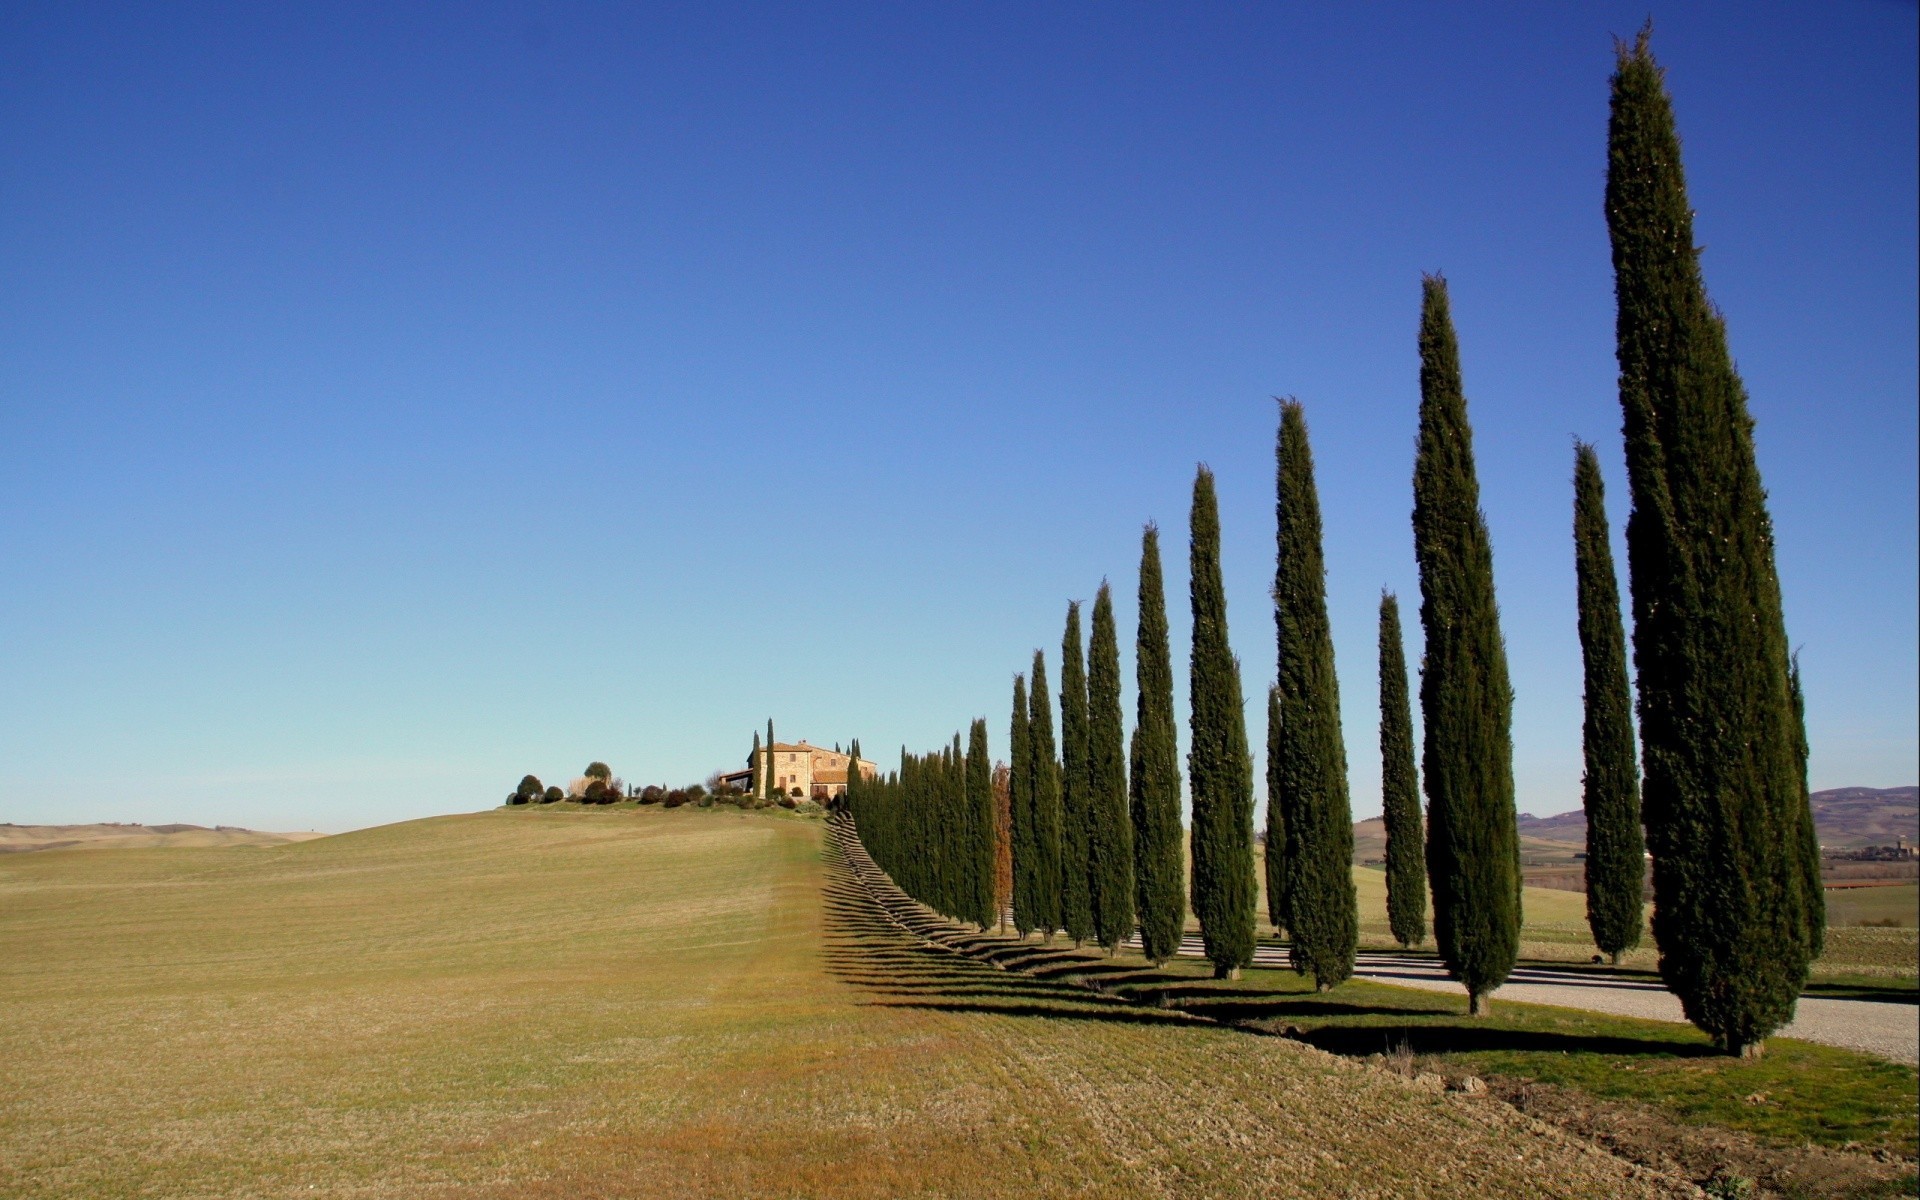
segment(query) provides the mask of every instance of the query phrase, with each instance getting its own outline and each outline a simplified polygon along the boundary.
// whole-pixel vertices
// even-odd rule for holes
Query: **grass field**
[[[37,852],[0,857],[0,1196],[60,1196],[1085,1196],[1564,1196],[1673,1194],[1669,1186],[1493,1102],[1434,1095],[1284,1038],[1264,1038],[1001,972],[929,948],[878,920],[823,860],[821,823],[765,813],[508,810],[401,824],[312,842],[265,848]]]
[[[1837,889],[1826,893],[1829,922],[1836,926],[1857,926],[1880,925],[1913,929],[1920,921],[1920,884],[1909,883],[1895,886]]]

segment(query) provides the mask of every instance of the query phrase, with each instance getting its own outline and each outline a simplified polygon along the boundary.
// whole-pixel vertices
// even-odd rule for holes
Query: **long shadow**
[[[1900,1004],[1911,1006],[1920,1005],[1920,990],[1882,985],[1814,984],[1806,988],[1802,994],[1803,998],[1830,999]]]
[[[1449,1009],[1439,997],[1411,994],[1405,1004],[1373,1004],[1308,992],[1255,990],[1099,956],[1099,952],[1021,941],[962,928],[927,913],[868,863],[852,861],[857,845],[830,848],[825,964],[834,977],[869,994],[869,1007],[1149,1025],[1211,1024],[1271,1037],[1282,1023],[1290,1025],[1285,1035],[1343,1056],[1363,1056],[1405,1044],[1422,1054],[1480,1050],[1559,1052],[1576,1050],[1620,1055],[1693,1057],[1711,1053],[1711,1047],[1661,1039],[1560,1033],[1483,1025]],[[1323,1020],[1370,1018],[1368,1025],[1318,1025]]]
[[[904,1001],[900,1002],[869,1001],[869,1007],[902,1008],[948,1012],[1146,1025],[1196,1025],[1194,1018],[1175,1012],[1165,1012],[1130,1006],[1066,1009],[1030,1004],[979,1004],[956,1001],[951,1002]]]
[[[1700,1058],[1718,1056],[1712,1045],[1603,1035],[1570,1034],[1485,1026],[1462,1021],[1421,1024],[1381,1024],[1361,1026],[1330,1026],[1294,1032],[1294,1038],[1344,1056],[1362,1056],[1377,1052],[1389,1052],[1404,1042],[1416,1055],[1479,1051],[1504,1051],[1558,1053],[1583,1052],[1626,1056]]]

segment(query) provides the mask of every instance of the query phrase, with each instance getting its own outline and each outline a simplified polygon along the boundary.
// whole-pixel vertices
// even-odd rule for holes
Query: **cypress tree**
[[[1384,824],[1386,828],[1386,868],[1390,932],[1403,948],[1418,944],[1425,940],[1427,889],[1424,855],[1423,816],[1419,800],[1407,672],[1397,596],[1383,589],[1379,621],[1379,685]]]
[[[1596,946],[1618,964],[1625,952],[1639,944],[1643,918],[1644,842],[1641,825],[1638,774],[1624,634],[1599,462],[1592,445],[1576,442],[1574,532],[1579,634],[1584,667],[1583,804],[1587,819],[1586,895],[1588,920]]]
[[[1144,956],[1157,966],[1178,953],[1186,915],[1185,865],[1183,861],[1179,771],[1170,646],[1157,527],[1150,523],[1143,529],[1136,646],[1136,723],[1130,749],[1129,792],[1134,839],[1136,901]]]
[[[1005,933],[1013,902],[1013,875],[1011,786],[1010,769],[1005,762],[996,762],[992,767],[990,783],[994,808],[994,826],[995,830],[992,910],[1000,932]]]
[[[1616,277],[1619,384],[1632,506],[1626,530],[1633,605],[1647,841],[1654,857],[1654,931],[1662,975],[1693,1022],[1729,1054],[1758,1055],[1768,1034],[1790,1020],[1822,935],[1823,917],[1791,676],[1769,514],[1755,456],[1745,390],[1729,355],[1723,321],[1708,300],[1702,279],[1671,103],[1644,29],[1635,42],[1619,44],[1611,92],[1605,205]]]
[[[1302,974],[1311,973],[1322,992],[1346,980],[1353,972],[1358,934],[1357,897],[1352,876],[1353,834],[1337,680],[1327,607],[1320,507],[1303,407],[1295,400],[1283,400],[1276,449],[1277,566],[1273,592],[1278,654],[1280,785],[1285,821],[1285,897],[1292,965]]]
[[[1196,473],[1191,513],[1190,596],[1192,611],[1192,650],[1190,666],[1190,744],[1188,771],[1192,800],[1192,896],[1207,955],[1218,978],[1235,978],[1253,961],[1256,891],[1253,868],[1252,781],[1239,669],[1229,644],[1225,593],[1220,564],[1220,528],[1213,476],[1203,464]]]
[[[757,729],[753,736],[753,745],[750,753],[749,766],[755,773],[753,781],[756,796],[762,798],[766,796],[767,763],[762,761],[760,738]]]
[[[987,726],[984,719],[976,719],[971,723],[968,747],[964,761],[966,798],[973,851],[969,869],[968,917],[984,931],[996,921],[995,876],[997,861],[997,817],[992,782],[992,764],[989,756]]]
[[[972,920],[975,891],[974,871],[978,841],[972,826],[972,808],[968,786],[966,751],[961,734],[957,730],[950,745],[943,753],[943,794],[947,815],[942,843],[947,859],[947,915],[964,920]]]
[[[1093,611],[1088,668],[1088,798],[1090,867],[1089,886],[1094,939],[1112,954],[1134,930],[1134,848],[1130,821],[1120,667],[1110,587],[1104,579],[1097,593]]]
[[[1442,958],[1469,994],[1472,1015],[1490,1012],[1488,994],[1505,980],[1517,957],[1521,915],[1521,883],[1511,761],[1511,690],[1495,599],[1490,540],[1479,502],[1471,435],[1444,279],[1430,276],[1423,279],[1423,308],[1419,339],[1421,399],[1413,520],[1427,652],[1421,687],[1425,740],[1423,764],[1429,803],[1427,861],[1435,908],[1435,935]]]
[[[767,794],[770,799],[779,799],[776,790],[778,786],[774,782],[777,756],[774,751],[775,741],[773,722],[770,717],[767,726],[767,734],[765,746],[766,761],[764,765],[763,775],[767,785]]]
[[[1269,686],[1267,707],[1266,812],[1265,842],[1263,858],[1267,905],[1270,921],[1279,935],[1286,927],[1285,899],[1286,895],[1286,836],[1285,815],[1282,801],[1279,687],[1277,683]]]
[[[1034,895],[1035,859],[1037,849],[1032,784],[1033,771],[1028,731],[1029,718],[1025,675],[1016,673],[1014,679],[1010,736],[1010,773],[1009,777],[1011,820],[1012,904],[1015,929],[1022,938],[1040,926]]]
[[[1033,894],[1036,925],[1048,939],[1061,927],[1062,817],[1061,771],[1056,756],[1049,692],[1043,652],[1035,650],[1031,676],[1028,737],[1032,804],[1034,816],[1034,853]]]
[[[1826,913],[1820,873],[1821,857],[1817,831],[1813,823],[1808,776],[1809,747],[1805,724],[1805,712],[1798,651],[1790,656],[1789,679],[1790,697],[1795,729],[1796,759],[1802,802],[1798,810],[1800,885],[1807,899],[1808,935],[1812,958],[1817,959],[1823,954]]]
[[[1061,909],[1063,927],[1077,947],[1094,935],[1091,889],[1091,830],[1089,758],[1088,700],[1079,601],[1069,603],[1062,648],[1061,691],[1060,695],[1062,776]]]

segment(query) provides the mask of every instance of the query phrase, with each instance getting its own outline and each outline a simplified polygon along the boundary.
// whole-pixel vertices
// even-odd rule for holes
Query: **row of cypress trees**
[[[1034,654],[1031,692],[1025,675],[1014,678],[1010,773],[1015,927],[1022,936],[1064,930],[1076,945],[1093,942],[1113,952],[1138,930],[1146,956],[1159,963],[1177,952],[1185,915],[1180,852],[1179,779],[1173,730],[1172,679],[1156,529],[1149,525],[1143,535],[1140,624],[1135,641],[1139,698],[1132,746],[1125,742],[1120,661],[1110,585],[1103,581],[1094,599],[1091,636],[1083,651],[1081,604],[1069,603],[1062,648],[1060,756],[1056,760],[1044,652]]]
[[[871,781],[850,770],[845,799],[862,841],[876,862],[909,894],[945,915],[987,928],[998,920],[994,881],[998,837],[986,722],[975,719],[965,745],[957,732],[951,744],[931,753],[915,755],[902,749],[899,769]],[[857,761],[860,752],[857,739],[851,751]]]
[[[1691,1019],[1728,1052],[1751,1055],[1790,1015],[1825,935],[1817,846],[1808,799],[1803,693],[1786,638],[1770,526],[1743,388],[1700,275],[1671,104],[1646,33],[1619,47],[1610,105],[1606,213],[1616,278],[1619,381],[1632,507],[1627,526],[1642,768],[1635,760],[1633,704],[1597,453],[1576,443],[1573,534],[1585,695],[1583,799],[1589,823],[1588,914],[1596,945],[1617,960],[1640,939],[1645,852],[1653,859],[1654,932],[1663,976]],[[1438,950],[1478,1015],[1516,962],[1522,913],[1511,738],[1512,697],[1447,283],[1434,275],[1422,281],[1419,423],[1412,518],[1423,630],[1421,768],[1416,765],[1398,597],[1383,592],[1379,612],[1379,700],[1390,929],[1404,945],[1425,938],[1429,888]],[[1090,663],[1083,659],[1079,604],[1070,604],[1062,650],[1061,741],[1057,758],[1043,653],[1014,681],[1010,794],[1015,928],[1116,947],[1137,922],[1146,956],[1158,963],[1176,951],[1184,918],[1172,680],[1156,528],[1142,539],[1137,716],[1128,763],[1122,763],[1117,648],[1108,586],[1095,599]],[[1326,989],[1351,974],[1357,937],[1350,812],[1313,465],[1302,406],[1283,401],[1276,449],[1277,562],[1274,589],[1278,676],[1268,695],[1267,915],[1289,933],[1293,965]],[[1214,479],[1203,464],[1194,481],[1190,522],[1190,697],[1191,903],[1217,976],[1234,976],[1253,959],[1254,933],[1252,778],[1238,665],[1229,646]],[[975,920],[965,867],[946,868],[936,836],[966,807],[948,779],[964,756],[954,748],[903,764],[898,777],[860,788],[863,837],[874,824],[877,858],[922,900]]]

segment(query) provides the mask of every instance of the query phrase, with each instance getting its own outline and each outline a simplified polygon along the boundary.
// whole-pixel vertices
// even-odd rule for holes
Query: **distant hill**
[[[72,825],[18,825],[0,822],[0,853],[76,848],[103,849],[175,847],[258,846],[280,845],[326,836],[314,832],[271,833],[224,826],[210,828],[187,824],[144,825],[135,823],[103,823]]]
[[[1811,798],[1816,827],[1822,845],[1833,850],[1892,844],[1897,835],[1903,835],[1912,843],[1920,843],[1920,786],[1879,789],[1850,787],[1814,792]],[[1530,863],[1569,858],[1573,852],[1585,852],[1586,819],[1579,809],[1548,817],[1522,813],[1517,817],[1523,859]],[[1383,821],[1378,817],[1355,823],[1355,861],[1361,863],[1384,859],[1385,834]]]

